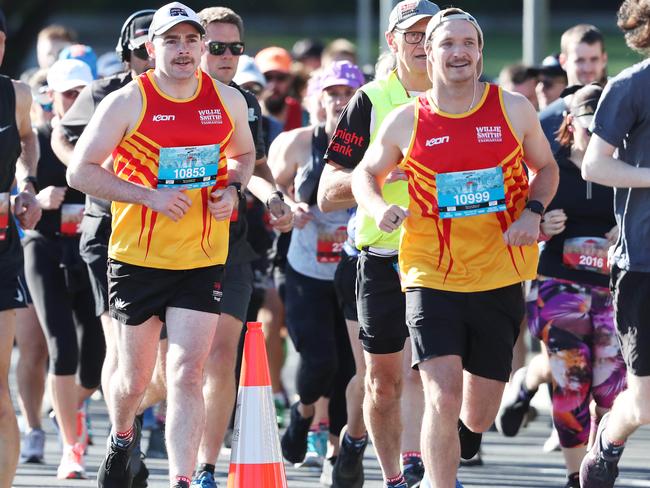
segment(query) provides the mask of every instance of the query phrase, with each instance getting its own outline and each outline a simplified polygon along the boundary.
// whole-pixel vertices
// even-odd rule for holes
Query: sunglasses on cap
[[[138,59],[143,60],[145,61],[149,59],[149,55],[147,51],[145,46],[143,44],[143,46],[136,48],[131,49],[131,54],[138,58]]]
[[[244,42],[232,42],[230,43],[218,41],[206,41],[206,45],[210,54],[219,56],[224,54],[228,48],[233,56],[239,56],[243,54],[245,49],[245,45]]]

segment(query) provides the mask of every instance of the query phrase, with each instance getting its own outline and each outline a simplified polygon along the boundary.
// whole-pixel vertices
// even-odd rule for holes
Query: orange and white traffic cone
[[[279,441],[279,436],[274,405],[264,336],[261,322],[248,322],[246,332],[232,443],[231,457],[227,488],[286,488],[287,484]]]

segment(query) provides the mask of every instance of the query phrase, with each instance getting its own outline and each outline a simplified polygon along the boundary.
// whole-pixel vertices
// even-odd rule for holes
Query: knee
[[[402,391],[402,375],[394,372],[374,369],[376,370],[367,370],[365,383],[366,393],[373,403],[383,403],[399,401]]]
[[[195,362],[197,361],[189,360],[185,361],[181,360],[175,363],[174,367],[170,369],[168,367],[168,372],[171,372],[171,376],[167,377],[168,384],[173,385],[180,389],[195,388],[201,388],[203,384],[203,369]]]
[[[494,416],[490,414],[487,411],[483,410],[478,412],[470,412],[465,415],[466,418],[463,419],[463,423],[473,432],[477,433],[481,433],[487,431],[491,427],[494,422]]]
[[[437,415],[448,416],[452,419],[457,419],[459,415],[462,403],[462,384],[458,385],[437,385],[434,387],[425,387],[425,408],[433,411]],[[469,424],[465,424],[472,430],[475,431]]]
[[[633,392],[631,405],[628,406],[630,412],[634,423],[638,426],[650,424],[650,392],[646,394],[639,392]]]

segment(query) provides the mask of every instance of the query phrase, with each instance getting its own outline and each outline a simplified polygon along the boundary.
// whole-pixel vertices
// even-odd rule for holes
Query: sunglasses
[[[206,41],[206,45],[210,54],[218,56],[223,55],[228,48],[233,56],[241,56],[244,52],[245,46],[244,42],[232,42],[230,43],[218,41]]]
[[[141,60],[145,60],[145,61],[149,59],[149,55],[147,51],[145,46],[144,45],[142,46],[137,48],[131,49],[131,53],[136,57]]]
[[[394,31],[403,35],[404,39],[407,44],[416,45],[420,43],[424,38],[426,32],[414,31],[404,31],[396,29]]]
[[[264,73],[265,78],[267,82],[283,82],[287,80],[288,80],[290,75],[288,73],[274,72]]]
[[[80,92],[80,90],[71,89],[60,93],[62,96],[69,99],[75,99],[79,96]]]

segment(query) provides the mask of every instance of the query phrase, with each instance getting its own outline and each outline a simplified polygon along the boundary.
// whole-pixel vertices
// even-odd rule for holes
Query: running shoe
[[[579,473],[573,473],[567,477],[567,482],[564,488],[581,488],[580,486]]]
[[[20,455],[20,462],[25,464],[28,463],[33,463],[44,464],[44,455],[45,433],[42,429],[32,429],[26,433],[23,439]]]
[[[428,477],[429,476],[425,476],[422,481],[419,488],[432,488],[432,485]],[[460,482],[459,480],[456,480],[455,488],[463,488],[463,486]]]
[[[460,455],[463,460],[468,460],[476,456],[480,449],[482,438],[482,433],[476,433],[472,431],[459,419],[458,424],[458,431],[460,446]]]
[[[295,464],[300,463],[304,460],[307,450],[307,440],[310,427],[313,417],[303,418],[298,411],[299,402],[296,402],[291,408],[290,419],[290,423],[281,439],[281,446],[283,455],[286,460]]]
[[[497,429],[502,435],[509,437],[515,436],[523,425],[529,410],[530,402],[535,394],[527,395],[522,390],[526,374],[527,368],[523,367],[515,372],[505,394],[495,421]]]
[[[323,466],[324,455],[322,455],[320,446],[321,442],[319,431],[309,430],[307,438],[307,450],[303,461],[294,466],[298,468],[322,468]]]
[[[548,453],[561,450],[560,442],[559,439],[559,435],[556,428],[553,426],[550,434],[543,446],[543,452]]]
[[[57,479],[86,479],[83,455],[84,457],[84,447],[79,443],[75,443],[77,444],[64,446],[63,453],[60,463],[57,470]]]
[[[165,425],[160,422],[156,422],[155,426],[151,429],[146,455],[147,458],[158,459],[167,459],[168,457],[165,440]]]
[[[196,476],[195,476],[190,485],[190,487],[203,488],[218,488],[218,485],[214,478],[213,474],[206,471],[202,471]]]
[[[330,458],[325,459],[319,481],[322,486],[331,487],[333,486],[333,481],[332,477],[333,473],[333,468],[337,460],[337,456],[333,456]]]
[[[581,464],[580,471],[580,484],[582,488],[612,488],[618,475],[618,464],[620,457],[613,459],[607,459],[602,449],[602,435],[609,417],[609,412],[603,416],[600,422],[593,445],[584,458]]]
[[[119,448],[113,441],[113,434],[109,435],[107,442],[107,454],[100,466],[98,473],[98,488],[128,488],[132,486],[134,474],[131,468],[131,464],[134,458],[133,454],[138,448],[141,436],[140,423],[137,419],[134,423],[134,438],[127,448]]]
[[[356,446],[353,442],[346,441],[347,426],[345,426],[341,433],[340,449],[335,463],[333,467],[332,478],[333,486],[337,488],[362,488],[364,481],[363,457],[367,444],[367,434],[362,444]]]
[[[472,457],[468,459],[465,459],[461,458],[460,461],[460,466],[466,467],[481,466],[484,464],[482,458],[481,454],[481,450],[479,449],[477,453]]]
[[[406,458],[403,462],[403,475],[409,488],[417,488],[421,486],[421,483],[425,473],[424,465],[421,458],[416,456]]]

